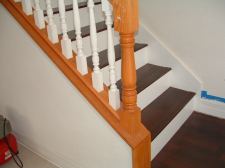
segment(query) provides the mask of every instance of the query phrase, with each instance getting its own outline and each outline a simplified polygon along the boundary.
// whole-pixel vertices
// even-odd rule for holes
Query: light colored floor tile
[[[50,163],[44,159],[30,151],[24,147],[22,146],[20,146],[19,149],[20,153],[19,154],[20,157],[23,162],[24,166],[24,168],[59,168],[54,165]],[[1,166],[1,168],[18,168],[16,164],[15,164],[13,160],[12,160],[7,163]]]

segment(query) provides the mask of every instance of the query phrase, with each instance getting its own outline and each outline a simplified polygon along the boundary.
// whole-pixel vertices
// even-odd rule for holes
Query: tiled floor
[[[27,149],[22,146],[20,146],[20,153],[19,155],[22,161],[23,161],[24,167],[25,168],[59,168],[57,167],[45,160],[39,156],[33,153]],[[16,164],[15,164],[13,160],[10,161],[4,165],[2,166],[0,166],[2,168],[18,168]]]

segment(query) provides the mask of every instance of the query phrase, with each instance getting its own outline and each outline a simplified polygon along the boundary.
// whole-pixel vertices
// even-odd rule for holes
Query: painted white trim
[[[18,144],[22,145],[23,146],[29,150],[33,153],[44,159],[50,163],[58,167],[59,168],[71,168],[78,165],[76,165],[72,164],[72,159],[71,161],[67,161],[70,159],[64,157],[58,153],[53,153],[41,147],[36,144],[35,144],[27,138],[19,134],[14,132],[18,140]],[[53,162],[52,161],[52,160],[57,161],[57,163]],[[61,166],[59,165],[63,165],[63,167]]]
[[[142,20],[141,20],[140,24],[145,30],[146,31],[157,40],[157,43],[158,41],[160,45],[168,51],[171,55],[172,56],[182,65],[185,69],[186,70],[202,85],[203,82],[202,81],[187,65],[175,54],[172,50],[168,47],[167,46],[164,42],[163,43],[161,39],[160,41],[160,38],[155,34],[144,24]]]
[[[192,114],[194,105],[195,97],[194,97],[177,115],[161,132],[153,141],[151,144],[151,160],[153,160],[157,155],[169,141],[175,134],[184,123],[189,117]]]
[[[196,100],[195,109],[198,112],[212,116],[219,118],[225,119],[225,104],[214,101],[213,101],[202,99],[198,97]]]

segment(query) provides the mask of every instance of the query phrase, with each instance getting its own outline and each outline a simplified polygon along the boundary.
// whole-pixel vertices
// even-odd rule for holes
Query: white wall
[[[131,149],[109,125],[105,121],[68,80],[57,68],[30,37],[4,8],[0,5],[0,61],[0,113],[6,114],[12,122],[14,130],[18,136],[20,141],[33,150],[56,164],[66,168],[131,168],[132,158],[131,153]]]
[[[203,89],[207,90],[211,94],[218,96],[225,97],[225,21],[225,0],[147,0],[140,0],[140,11],[142,23],[152,32],[172,51],[177,55],[188,68],[192,70],[195,75],[203,82]]]

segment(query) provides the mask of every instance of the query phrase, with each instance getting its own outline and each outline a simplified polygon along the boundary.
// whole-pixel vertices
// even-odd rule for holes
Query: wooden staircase
[[[130,5],[128,0],[120,1],[111,1],[114,8],[114,18],[131,18],[135,20],[131,21],[119,22],[119,20],[115,20],[113,27],[119,32],[120,38],[120,44],[114,44],[115,59],[113,64],[109,62],[108,54],[109,49],[107,48],[98,53],[99,58],[98,68],[104,72],[112,65],[118,63],[120,67],[121,74],[116,81],[116,85],[120,93],[121,105],[119,109],[114,109],[109,103],[109,91],[112,83],[104,81],[104,86],[102,91],[96,91],[92,84],[92,75],[94,66],[92,54],[87,56],[86,61],[87,61],[88,73],[84,75],[78,72],[76,62],[77,53],[73,49],[73,57],[68,59],[63,54],[59,43],[53,44],[49,41],[46,29],[38,29],[32,16],[27,16],[22,9],[21,3],[16,3],[12,0],[3,0],[2,3],[9,11],[27,31],[37,43],[46,53],[58,67],[106,120],[130,146],[132,148],[133,164],[133,168],[149,168],[151,160],[150,158],[151,142],[155,140],[160,134],[174,119],[191,100],[195,95],[195,93],[170,86],[165,90],[151,98],[147,97],[153,93],[148,90],[158,81],[173,71],[170,67],[165,67],[158,65],[154,65],[147,62],[138,63],[136,70],[135,59],[142,59],[141,54],[138,55],[138,52],[147,48],[149,44],[134,42],[134,34],[138,28],[135,19],[137,14],[137,7]],[[81,38],[91,38],[91,34],[90,25],[81,27]],[[106,32],[107,28],[104,20],[95,24],[97,33]],[[77,40],[75,30],[68,30],[67,34],[72,43]],[[127,5],[127,15],[123,17],[119,11],[119,5]],[[79,9],[88,8],[88,2],[78,2]],[[73,9],[73,5],[65,5],[65,12],[71,12]],[[59,8],[51,8],[54,15],[59,13]],[[101,1],[96,1],[93,5],[102,5]],[[45,17],[47,17],[47,12],[44,8],[43,12]],[[62,33],[59,33],[59,39],[62,39]],[[131,10],[133,14],[131,17],[128,10]],[[142,101],[145,101],[144,105],[140,105]],[[138,0],[131,0],[136,3]],[[140,107],[137,106],[137,100]],[[169,138],[165,141],[169,142]],[[115,68],[117,71],[117,64]]]

